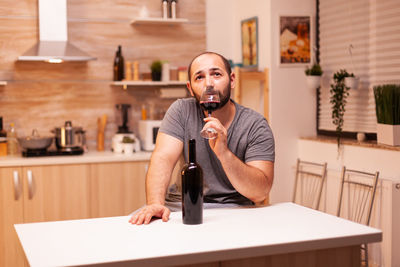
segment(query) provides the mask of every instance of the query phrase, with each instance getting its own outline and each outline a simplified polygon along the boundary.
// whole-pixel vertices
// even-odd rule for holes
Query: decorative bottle
[[[114,81],[120,81],[124,79],[124,59],[122,55],[121,45],[119,45],[114,60]]]
[[[17,134],[14,125],[14,123],[10,123],[10,129],[7,134],[7,154],[9,155],[13,155],[13,156],[17,155],[18,151],[18,145]]]
[[[182,179],[182,216],[184,224],[202,224],[203,220],[203,172],[200,166],[196,161],[196,144],[195,139],[189,139],[189,161],[183,168],[181,173]]]

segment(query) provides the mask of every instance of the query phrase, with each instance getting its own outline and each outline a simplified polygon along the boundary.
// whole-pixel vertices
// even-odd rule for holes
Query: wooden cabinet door
[[[14,224],[23,223],[23,199],[21,169],[19,168],[5,168],[0,168],[0,267],[13,266],[19,267],[24,265],[24,253],[20,244],[14,228]]]
[[[124,216],[139,208],[145,204],[145,176],[147,171],[148,161],[144,162],[125,162],[111,163],[91,164],[91,182],[92,196],[91,200],[93,217]]]
[[[60,220],[79,219],[90,218],[90,192],[89,186],[90,166],[86,164],[80,165],[57,165],[45,166],[23,167],[24,179],[24,222],[36,222]]]

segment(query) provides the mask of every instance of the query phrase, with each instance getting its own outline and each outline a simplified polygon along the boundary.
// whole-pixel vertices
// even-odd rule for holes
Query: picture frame
[[[242,47],[241,45],[242,57],[242,64],[244,68],[258,68],[258,17],[250,17],[252,18],[245,19],[241,21],[241,39]]]
[[[296,16],[281,15],[279,18],[279,64],[281,67],[294,66],[301,66],[310,65],[312,62],[312,32],[311,28],[312,26],[311,19],[311,15],[294,15]]]

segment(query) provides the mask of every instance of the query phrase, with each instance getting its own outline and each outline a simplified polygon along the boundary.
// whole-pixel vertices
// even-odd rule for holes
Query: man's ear
[[[234,72],[231,72],[230,77],[231,90],[235,88],[236,82],[236,77]]]
[[[189,81],[188,81],[186,85],[187,85],[187,88],[192,97],[194,97],[195,96],[191,87],[191,85]]]

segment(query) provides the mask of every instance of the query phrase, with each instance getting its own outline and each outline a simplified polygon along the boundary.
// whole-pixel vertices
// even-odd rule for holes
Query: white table
[[[23,224],[14,225],[28,260],[31,266],[68,266],[105,264],[101,266],[157,266],[206,263],[255,257],[266,257],[279,254],[290,255],[304,255],[298,253],[306,251],[323,251],[322,256],[330,249],[336,250],[341,247],[352,248],[352,257],[357,258],[360,254],[354,254],[360,244],[382,241],[382,231],[290,203],[281,203],[266,207],[231,209],[204,209],[204,222],[200,225],[183,225],[180,212],[172,212],[168,223],[157,220],[148,225],[136,226],[128,223],[129,216],[92,219]],[[338,254],[333,253],[331,257],[344,258]]]

